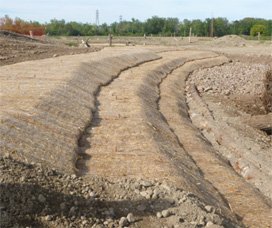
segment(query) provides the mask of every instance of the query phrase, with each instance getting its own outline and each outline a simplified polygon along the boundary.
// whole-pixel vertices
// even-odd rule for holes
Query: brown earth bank
[[[49,58],[65,55],[73,55],[83,53],[88,53],[98,51],[104,47],[93,46],[88,48],[82,47],[69,47],[72,45],[77,45],[77,43],[66,42],[68,43],[56,42],[55,40],[51,40],[45,37],[35,39],[25,36],[14,33],[4,31],[0,31],[0,66],[26,61],[33,60]]]
[[[195,71],[189,78],[188,83],[188,104],[190,108],[190,114],[194,124],[200,128],[204,134],[218,151],[228,158],[234,169],[250,182],[255,184],[264,194],[271,199],[271,191],[272,187],[270,165],[272,160],[271,153],[272,144],[271,139],[271,133],[262,131],[265,128],[271,131],[272,116],[270,115],[271,111],[271,91],[267,90],[267,86],[271,72],[267,66],[257,64],[231,63],[224,66]],[[260,128],[250,123],[250,120],[259,119],[265,125]]]
[[[90,39],[91,48],[66,48],[67,39],[37,41],[22,36],[0,35],[3,41],[0,45],[2,57],[0,71],[1,95],[1,116],[0,201],[1,227],[172,227],[271,227],[271,172],[268,165],[271,160],[271,98],[270,45],[248,42],[235,36],[212,40],[194,38],[192,44],[181,38],[135,39],[135,46],[104,48],[98,52],[86,53],[95,51],[94,40]],[[237,62],[242,54],[250,57],[244,61]],[[44,54],[30,52],[31,48],[38,51],[45,50]],[[82,38],[67,40],[73,43]],[[42,57],[48,59],[28,61]],[[144,41],[146,46],[136,46]]]

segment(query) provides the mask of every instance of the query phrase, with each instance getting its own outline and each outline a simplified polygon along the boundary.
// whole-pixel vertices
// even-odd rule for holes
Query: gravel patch
[[[146,182],[148,180],[125,179],[115,182],[102,178],[95,177],[87,179],[73,175],[66,175],[55,170],[44,167],[38,163],[27,164],[13,160],[8,156],[0,157],[0,166],[1,170],[0,185],[1,196],[0,201],[1,227],[39,227],[37,226],[47,227],[144,227],[144,224],[150,224],[151,227],[157,227],[161,224],[165,224],[169,227],[195,227],[198,223],[202,226],[213,223],[219,225],[224,224],[229,227],[234,227],[233,224],[225,219],[216,208],[212,211],[208,212],[205,208],[207,206],[191,193],[182,190],[168,184],[154,181]],[[150,190],[156,194],[156,199],[147,199],[140,194],[140,192]],[[157,216],[160,212],[162,216]]]
[[[238,62],[234,62],[226,65],[211,68],[203,69],[195,71],[191,77],[189,78],[188,83],[197,85],[196,86],[201,95],[210,96],[226,100],[234,106],[240,105],[239,106],[240,109],[251,114],[264,114],[271,110],[271,101],[269,101],[266,93],[267,89],[267,73],[269,70],[269,66],[261,64],[247,64]]]
[[[270,165],[272,160],[271,153],[271,148],[272,144],[271,137],[268,132],[270,126],[269,121],[271,109],[271,80],[271,70],[268,65],[260,64],[249,64],[237,62],[232,63],[217,67],[195,71],[189,78],[187,82],[187,101],[190,111],[190,116],[194,124],[201,130],[204,135],[212,144],[218,153],[226,158],[232,166],[235,171],[256,187],[267,197],[271,199],[272,195],[271,188],[272,187]],[[261,129],[250,124],[251,116],[254,120],[254,116],[259,117],[263,117],[263,123],[268,125],[261,128],[267,127],[267,132],[262,131]],[[196,85],[196,93],[191,89]]]

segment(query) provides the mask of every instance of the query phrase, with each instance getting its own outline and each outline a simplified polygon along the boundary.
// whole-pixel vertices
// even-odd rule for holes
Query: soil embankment
[[[88,53],[95,52],[100,50],[105,46],[92,46],[88,48],[78,47],[79,40],[70,42],[72,41],[63,42],[60,40],[54,40],[50,38],[45,36],[34,39],[27,36],[22,35],[6,31],[0,31],[0,66],[17,63],[25,61],[35,60],[56,57],[66,55],[72,55],[84,53]]]
[[[270,135],[260,129],[269,129],[272,119],[269,113],[270,103],[267,99],[269,92],[267,84],[267,76],[270,72],[268,67],[263,65],[258,64],[252,65],[237,63],[232,63],[219,67],[196,71],[190,77],[188,81],[188,104],[190,108],[190,114],[194,124],[200,128],[204,134],[218,151],[229,160],[234,169],[249,182],[253,184],[265,195],[271,199],[271,191],[272,187],[270,165],[272,160],[271,153],[272,144]],[[261,127],[255,129],[254,123],[258,122],[262,121]],[[196,84],[196,89],[193,88]],[[262,114],[262,119],[259,114]]]
[[[237,227],[245,225],[255,227],[269,227],[271,206],[270,202],[264,195],[269,196],[269,183],[268,161],[262,161],[268,150],[271,137],[263,127],[269,117],[271,73],[263,74],[263,84],[251,91],[252,84],[241,83],[245,87],[237,87],[241,82],[235,84],[227,91],[223,85],[225,81],[235,82],[233,72],[226,74],[220,65],[228,63],[228,58],[209,51],[200,51],[188,50],[175,47],[153,47],[106,48],[99,52],[95,53],[59,57],[4,66],[0,67],[1,99],[1,150],[0,167],[1,198],[0,205],[1,225],[64,227],[71,226],[80,227],[161,227]],[[242,63],[225,65],[235,71],[245,72],[251,79],[252,83],[257,85],[259,80],[253,77],[254,73],[267,69],[259,65],[254,72],[242,70]],[[256,109],[250,110],[251,103],[239,106],[239,91],[253,97]],[[253,154],[247,151],[247,147],[237,141],[239,137],[254,151],[261,152]],[[238,160],[235,153],[239,149],[244,153]],[[233,103],[242,108],[238,110],[231,109]],[[211,82],[216,84],[207,89],[206,85]],[[253,112],[259,115],[249,116],[249,110]],[[194,86],[185,83],[189,75],[188,83],[192,82]],[[206,81],[206,75],[211,76]],[[230,142],[234,136],[234,143]]]
[[[27,62],[14,65],[1,67],[0,79],[1,81],[1,137],[2,141],[1,148],[1,154],[10,153],[14,157],[22,161],[30,162],[32,161],[45,163],[51,166],[70,173],[73,172],[73,162],[76,158],[75,153],[78,147],[78,139],[92,118],[92,112],[95,107],[94,102],[96,93],[101,85],[108,83],[123,70],[141,63],[158,58],[158,56],[152,53],[139,50],[114,52],[108,50],[96,54],[60,57],[55,59],[42,60],[38,62]]]
[[[188,76],[197,69],[201,71],[202,68],[210,68],[217,65],[225,64],[229,61],[224,57],[218,57],[213,59],[201,60],[186,64],[180,68],[173,72],[173,74],[165,79],[160,87],[161,91],[160,110],[166,119],[169,125],[177,136],[181,143],[203,173],[204,178],[212,184],[225,198],[232,210],[234,212],[239,215],[244,223],[249,226],[257,226],[261,223],[265,226],[269,226],[270,222],[269,213],[270,213],[271,205],[267,199],[256,189],[248,184],[246,182],[243,178],[238,176],[233,168],[229,166],[228,162],[222,155],[218,155],[218,153],[203,136],[200,131],[192,123],[189,117],[189,111],[186,102],[185,84]],[[193,110],[190,109],[190,113],[193,118],[198,114],[195,109],[200,109],[201,104],[196,102]],[[200,115],[204,115],[207,113],[203,111]],[[203,121],[200,123],[204,124],[208,121]],[[194,96],[187,99],[194,99]],[[192,104],[191,100],[188,104]],[[251,208],[253,204],[255,208]],[[258,217],[254,216],[258,213]]]

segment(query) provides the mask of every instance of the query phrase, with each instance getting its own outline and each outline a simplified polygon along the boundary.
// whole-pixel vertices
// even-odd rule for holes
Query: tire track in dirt
[[[189,74],[193,71],[202,67],[210,67],[222,64],[227,61],[223,57],[219,57],[212,60],[200,60],[186,64],[175,71],[168,77],[164,80],[160,87],[161,93],[161,99],[159,102],[161,112],[176,135],[186,150],[192,157],[203,173],[205,179],[211,183],[224,197],[228,202],[232,211],[238,215],[246,226],[255,227],[270,227],[271,223],[271,206],[258,191],[247,183],[239,176],[235,172],[227,163],[224,159],[218,156],[211,145],[201,134],[198,130],[191,122],[189,117],[185,94],[185,82]]]
[[[86,130],[86,134],[81,139],[80,144],[84,158],[79,161],[78,166],[82,174],[86,174],[92,176],[105,176],[109,178],[116,179],[123,177],[141,178],[164,181],[165,180],[194,193],[206,202],[219,207],[227,214],[231,217],[230,212],[224,200],[214,187],[209,182],[205,181],[201,172],[192,159],[182,147],[161,114],[158,109],[158,100],[160,99],[159,88],[161,81],[175,69],[179,67],[188,61],[216,56],[214,53],[206,52],[200,52],[184,51],[182,52],[173,52],[161,53],[162,59],[141,65],[138,67],[129,69],[120,74],[111,84],[102,88],[97,98],[97,105],[93,120],[90,127]]]

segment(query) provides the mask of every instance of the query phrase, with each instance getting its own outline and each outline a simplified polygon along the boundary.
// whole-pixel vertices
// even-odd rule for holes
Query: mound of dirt
[[[43,41],[38,39],[32,38],[28,36],[21,34],[20,34],[13,32],[4,30],[0,30],[0,37],[4,37],[5,38],[17,40],[31,42],[46,43]]]
[[[224,110],[225,100],[230,101],[226,96],[233,95],[237,97],[249,91],[249,96],[262,95],[264,87],[271,82],[269,74],[263,77],[264,83],[253,90],[248,90],[247,77],[237,78],[231,73],[224,79],[218,80],[222,72],[221,68],[194,78],[191,72],[202,67],[210,67],[228,62],[226,58],[211,52],[187,51],[183,50],[174,52],[150,52],[143,48],[134,47],[118,48],[107,48],[97,53],[58,57],[44,60],[28,62],[1,67],[0,75],[1,93],[1,104],[0,189],[0,226],[67,227],[176,227],[239,227],[240,222],[252,226],[269,223],[270,202],[262,194],[269,196],[268,161],[263,162],[269,147],[269,136],[251,129],[244,128],[239,118],[244,116],[243,110]],[[8,49],[15,52],[11,58],[16,59],[18,43],[23,44],[27,53],[49,45],[0,37],[11,44]],[[207,75],[212,75],[203,83],[204,88],[200,96],[196,89],[194,94],[187,90],[187,107],[185,93],[185,82],[188,76],[199,89],[198,83]],[[259,83],[253,74],[266,71],[260,66],[252,72],[238,64],[230,67],[238,71],[238,76],[245,74],[255,83]],[[207,83],[211,83],[217,89],[205,89]],[[208,133],[205,139],[200,131],[204,129]],[[240,176],[235,173],[229,163],[239,171]],[[196,126],[192,125],[189,115],[188,106],[190,107],[190,115]],[[254,188],[241,177],[255,184]],[[7,49],[5,55],[10,57]],[[230,69],[225,67],[223,73]],[[87,174],[80,177],[76,174]],[[176,76],[174,81],[169,80]],[[225,92],[230,86],[230,91]]]
[[[68,46],[63,43],[59,42],[51,42],[51,39],[47,37],[43,37],[44,40],[30,38],[30,37],[18,34],[7,31],[0,31],[0,66],[31,60],[33,60],[56,57],[63,55],[72,55],[76,54],[92,52],[97,51],[102,49],[104,47],[98,47],[92,46],[88,48],[82,48],[72,47]]]
[[[214,40],[213,43],[214,45],[221,46],[246,46],[245,38],[244,40],[242,37],[235,35],[227,35],[222,37],[221,37]]]
[[[245,41],[245,39],[237,35],[228,35],[218,38],[219,41],[232,42],[241,42]]]

